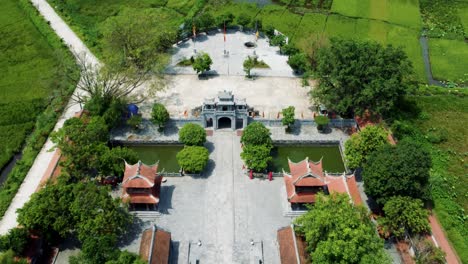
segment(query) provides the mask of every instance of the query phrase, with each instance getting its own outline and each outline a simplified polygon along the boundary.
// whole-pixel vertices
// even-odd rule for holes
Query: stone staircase
[[[302,215],[306,213],[308,211],[292,211],[291,210],[284,212],[283,216],[284,215],[285,217],[289,217],[294,218]]]
[[[131,211],[130,213],[136,217],[141,219],[144,220],[155,220],[160,218],[162,214],[160,212],[156,211]]]

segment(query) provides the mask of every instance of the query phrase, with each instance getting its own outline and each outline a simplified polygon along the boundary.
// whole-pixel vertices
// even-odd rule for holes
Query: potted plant
[[[319,115],[314,118],[315,123],[317,124],[317,128],[320,133],[321,133],[325,132],[328,127],[328,125],[330,121],[328,117],[326,116]]]

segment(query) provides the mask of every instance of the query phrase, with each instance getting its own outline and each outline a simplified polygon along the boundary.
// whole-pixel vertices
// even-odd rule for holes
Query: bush
[[[245,27],[249,26],[252,21],[252,18],[246,13],[240,13],[236,20],[238,25]]]
[[[203,146],[206,141],[206,132],[204,128],[199,125],[191,123],[187,123],[180,129],[179,134],[179,141],[188,146]]]
[[[134,115],[130,117],[127,121],[127,125],[128,125],[134,129],[138,129],[138,128],[142,121],[142,117],[139,115]]]
[[[196,74],[200,74],[210,70],[211,68],[212,63],[213,63],[211,58],[210,57],[207,53],[201,53],[197,56],[196,56],[192,64],[193,69],[198,73]]]
[[[291,126],[294,125],[295,121],[295,108],[294,106],[290,106],[288,107],[283,109],[282,112],[283,117],[282,119],[282,123],[283,125],[288,127],[289,130]]]
[[[27,229],[23,228],[18,228],[18,227],[10,230],[8,234],[0,237],[0,251],[12,250],[16,255],[21,255],[24,250],[28,242],[29,238],[29,233]]]
[[[195,146],[186,146],[176,155],[177,161],[180,167],[187,173],[199,173],[203,171],[208,162],[209,156],[209,152],[205,147]]]
[[[258,122],[253,122],[246,127],[242,135],[241,139],[241,143],[245,145],[259,145],[272,146],[272,140],[270,136],[271,134],[268,128],[265,127],[262,123]]]
[[[302,73],[308,70],[309,68],[309,64],[307,56],[303,53],[298,53],[289,57],[288,62],[292,69],[293,68],[295,72],[300,73]]]
[[[151,117],[152,115],[152,122],[160,128],[164,127],[165,123],[167,122],[169,118],[169,114],[167,110],[164,105],[160,104],[161,103],[157,103],[153,105],[152,112]]]
[[[248,169],[258,172],[264,171],[268,166],[269,162],[273,159],[270,155],[271,147],[264,145],[247,145],[243,147],[243,152],[241,153],[241,157],[244,161]]]

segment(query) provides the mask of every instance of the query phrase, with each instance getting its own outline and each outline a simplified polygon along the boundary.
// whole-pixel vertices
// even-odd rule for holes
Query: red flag
[[[226,42],[226,26],[224,21],[224,42]]]

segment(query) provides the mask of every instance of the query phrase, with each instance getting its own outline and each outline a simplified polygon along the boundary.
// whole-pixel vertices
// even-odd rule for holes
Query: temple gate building
[[[158,164],[155,164],[150,166],[138,161],[138,163],[131,165],[125,162],[125,170],[122,185],[123,189],[122,196],[123,200],[130,203],[131,206],[143,205],[150,206],[154,208],[159,204],[160,188],[161,188],[162,176],[157,174]]]
[[[203,123],[204,127],[213,127],[214,129],[229,128],[233,130],[247,127],[248,119],[248,106],[246,103],[245,99],[234,98],[234,95],[229,91],[222,91],[218,93],[217,98],[209,98],[205,99],[203,105],[201,113]]]

